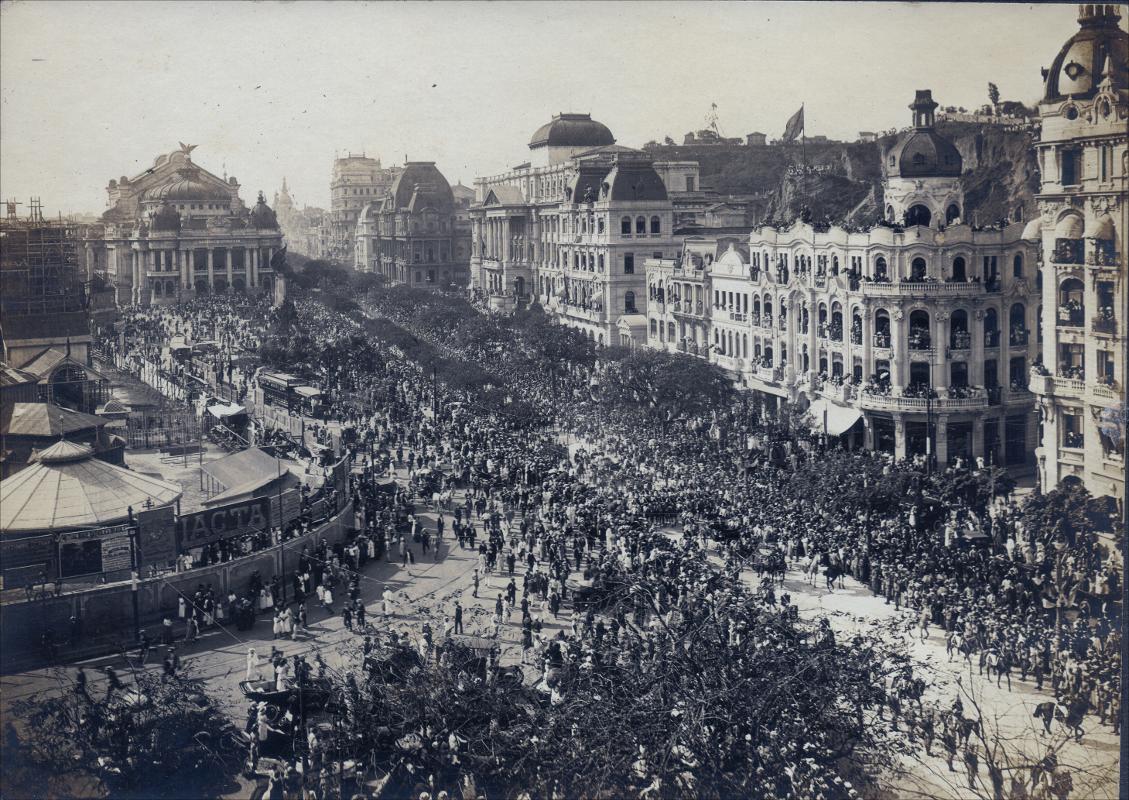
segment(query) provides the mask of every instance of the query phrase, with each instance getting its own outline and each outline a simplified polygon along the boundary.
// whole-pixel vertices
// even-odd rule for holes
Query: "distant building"
[[[351,154],[334,159],[331,181],[331,203],[328,223],[328,257],[344,263],[351,263],[353,259],[355,233],[360,212],[366,205],[386,197],[391,190],[400,168],[382,168],[380,159]]]
[[[181,145],[180,149],[157,157],[152,167],[133,177],[110,181],[107,189],[110,209],[103,214],[101,231],[86,242],[89,264],[104,265],[106,280],[116,291],[118,304],[170,304],[198,294],[274,289],[273,258],[282,248],[282,238],[276,217],[260,191],[257,203],[249,210],[239,195],[240,185],[234,176],[224,179],[196,165],[190,156],[196,146]]]
[[[864,143],[874,142],[877,141],[879,134],[869,131],[860,131],[858,135],[858,141]]]
[[[383,275],[390,284],[437,289],[466,288],[469,278],[469,260],[470,242],[468,199],[466,187],[461,187],[459,205],[447,180],[432,162],[408,162],[400,172],[387,196],[367,204],[361,210],[355,232],[354,266],[359,271]]]
[[[767,135],[761,132],[747,133],[746,140],[746,146],[767,146]]]
[[[721,137],[714,129],[706,129],[695,132],[689,132],[685,134],[683,145],[739,145],[744,144],[740,138],[731,138]]]
[[[1116,5],[1080,6],[1079,29],[1062,47],[1045,73],[1045,92],[1039,106],[1041,133],[1035,146],[1042,184],[1036,199],[1042,217],[1030,223],[1024,235],[1042,243],[1042,368],[1032,371],[1031,382],[1039,401],[1043,440],[1037,452],[1041,487],[1047,492],[1069,476],[1079,478],[1092,494],[1124,499],[1127,330],[1126,307],[1127,277],[1126,232],[1129,155],[1126,148],[1126,118],[1129,114],[1129,48]]]
[[[328,259],[328,232],[326,222],[327,214],[324,209],[308,206],[298,208],[290,193],[284,176],[281,190],[275,193],[273,206],[288,250],[311,259]]]
[[[585,114],[559,114],[536,131],[529,142],[528,161],[506,173],[476,179],[477,203],[471,210],[474,228],[471,264],[472,286],[495,309],[508,310],[536,300],[562,323],[579,329],[600,344],[622,343],[624,335],[645,341],[644,259],[670,257],[678,249],[673,233],[673,214],[679,193],[698,189],[694,162],[656,163],[644,152],[617,145],[610,129]]]

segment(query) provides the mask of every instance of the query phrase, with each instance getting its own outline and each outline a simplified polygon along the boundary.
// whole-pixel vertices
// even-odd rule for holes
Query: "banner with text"
[[[271,501],[266,496],[237,503],[182,516],[178,521],[178,546],[181,552],[206,545],[219,540],[270,529]]]

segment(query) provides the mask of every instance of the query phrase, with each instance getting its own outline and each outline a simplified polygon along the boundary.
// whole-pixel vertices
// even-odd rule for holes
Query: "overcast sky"
[[[181,141],[199,146],[192,157],[201,167],[238,176],[247,202],[261,189],[272,195],[285,175],[299,204],[328,205],[330,171],[335,151],[378,155],[386,164],[433,159],[452,183],[502,171],[524,160],[531,132],[559,111],[590,112],[628,147],[703,127],[712,102],[717,104],[721,134],[735,137],[755,130],[779,137],[789,115],[805,102],[808,133],[840,138],[908,123],[914,89],[930,87],[940,104],[972,107],[987,102],[986,82],[997,82],[1003,98],[1033,102],[1041,90],[1040,71],[1077,27],[1075,5],[792,3],[396,3],[264,2],[89,3],[5,2],[0,13],[0,197],[41,197],[48,214],[105,210],[107,180],[142,170]]]

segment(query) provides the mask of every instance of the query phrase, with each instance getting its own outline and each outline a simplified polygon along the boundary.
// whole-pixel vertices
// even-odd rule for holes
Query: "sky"
[[[298,204],[327,206],[334,153],[363,152],[390,164],[411,160],[435,161],[451,183],[502,172],[526,159],[529,136],[556,112],[587,112],[608,126],[621,144],[632,146],[702,128],[714,102],[724,137],[759,131],[779,137],[789,116],[804,103],[807,133],[854,140],[858,132],[908,125],[914,90],[929,87],[940,104],[971,107],[987,103],[987,81],[998,84],[1002,98],[1034,103],[1041,93],[1040,71],[1076,29],[1076,5],[935,3],[461,2],[403,3],[289,2],[9,2],[0,3],[0,198],[41,197],[47,214],[105,211],[108,180],[138,173],[182,142],[198,145],[192,159],[207,170],[237,176],[247,203],[262,189],[270,199],[285,177]]]

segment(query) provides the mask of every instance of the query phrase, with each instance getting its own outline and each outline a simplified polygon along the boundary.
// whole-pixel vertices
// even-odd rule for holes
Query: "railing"
[[[856,393],[853,385],[845,383],[836,385],[826,381],[820,391],[821,394],[829,399],[842,403],[848,402],[854,399]]]
[[[1120,401],[1123,399],[1118,386],[1116,383],[1109,384],[1105,383],[1097,383],[1091,386],[1091,393],[1094,397],[1112,401]]]
[[[775,380],[774,375],[774,370],[772,367],[758,366],[756,370],[756,376],[760,379],[767,382],[771,382]]]
[[[1009,335],[1009,345],[1014,347],[1027,346],[1029,339],[1029,330],[1024,330],[1022,331],[1012,331]]]
[[[1060,309],[1057,320],[1059,326],[1066,327],[1083,327],[1085,314],[1083,309]]]
[[[887,349],[892,346],[890,333],[875,333],[873,337],[873,346],[880,348]]]
[[[950,348],[956,350],[967,350],[971,348],[971,336],[968,332],[955,331],[950,334]]]
[[[731,311],[728,314],[730,320],[737,322],[743,322],[747,321],[747,313]]]
[[[869,409],[903,411],[917,413],[927,413],[931,408],[933,412],[959,412],[987,408],[988,400],[986,393],[973,397],[953,398],[937,398],[930,400],[923,397],[911,397],[860,393],[857,398],[859,406]]]
[[[760,323],[762,327],[771,329],[773,325],[773,316],[770,314],[766,314],[761,317]]]
[[[984,332],[984,346],[987,348],[994,348],[999,346],[1000,342],[1000,330],[989,330]]]
[[[1092,319],[1091,326],[1092,330],[1097,333],[1112,334],[1117,334],[1117,322],[1115,318],[1106,318],[1096,317]]]
[[[884,297],[910,295],[939,296],[968,296],[982,294],[987,290],[985,284],[978,282],[904,281],[889,283],[860,283],[860,289],[864,294]]]
[[[761,320],[759,314],[751,314],[750,317],[751,324],[756,327],[761,327]]]
[[[1085,379],[1061,377],[1053,377],[1054,394],[1059,395],[1079,396],[1085,391]]]

